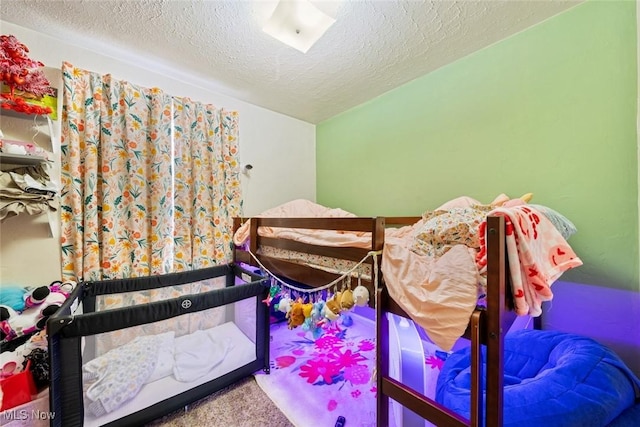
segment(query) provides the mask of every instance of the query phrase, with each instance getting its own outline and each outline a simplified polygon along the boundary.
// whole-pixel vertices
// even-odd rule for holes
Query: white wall
[[[213,104],[222,108],[239,111],[240,147],[240,158],[243,163],[250,163],[253,167],[249,174],[242,176],[244,215],[249,216],[295,198],[304,198],[315,201],[316,194],[315,153],[315,126],[311,124],[176,79],[121,59],[104,56],[98,52],[87,50],[16,25],[1,21],[2,34],[13,34],[30,49],[31,58],[43,62],[47,68],[47,75],[54,86],[61,88],[59,70],[64,60],[80,68],[104,74],[112,74],[114,78],[131,82],[146,87],[157,87],[172,95],[189,97],[194,100]],[[60,277],[59,224],[55,218],[52,237],[46,215],[35,217],[24,215],[6,219],[0,226],[0,284],[38,285],[47,284]],[[59,146],[60,122],[54,122],[53,149],[58,157],[55,173],[59,173]],[[20,125],[14,124],[14,119],[2,117],[2,129],[8,139]],[[19,119],[24,123],[31,127],[31,122]]]

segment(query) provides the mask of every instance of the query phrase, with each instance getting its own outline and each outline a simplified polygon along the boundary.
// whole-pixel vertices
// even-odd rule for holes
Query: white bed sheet
[[[251,362],[256,360],[256,348],[254,342],[250,339],[232,322],[228,322],[211,329],[221,338],[231,338],[233,345],[222,362],[218,365],[207,375],[195,381],[189,382],[181,382],[176,380],[173,375],[165,377],[145,385],[135,397],[116,410],[100,417],[96,417],[88,411],[85,411],[84,425],[88,427],[100,426],[139,411],[168,398],[172,397],[219,377]]]

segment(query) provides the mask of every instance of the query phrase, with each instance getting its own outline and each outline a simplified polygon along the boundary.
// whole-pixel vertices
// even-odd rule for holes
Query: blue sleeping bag
[[[505,337],[504,380],[504,426],[530,427],[600,427],[605,426],[633,404],[636,397],[636,387],[640,387],[640,381],[626,366],[613,351],[591,339],[577,335],[553,331],[521,330],[510,333]],[[436,391],[436,400],[465,418],[470,419],[470,387],[471,383],[470,358],[470,348],[468,347],[449,356],[439,376]],[[483,346],[483,359],[486,364],[485,350]]]

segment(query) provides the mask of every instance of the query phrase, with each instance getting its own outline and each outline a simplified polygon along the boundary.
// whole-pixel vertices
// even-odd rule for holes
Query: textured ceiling
[[[173,77],[312,123],[320,122],[429,72],[520,31],[578,4],[582,0],[523,0],[445,1],[372,0],[312,1],[315,5],[337,20],[325,35],[305,54],[281,43],[261,31],[262,26],[278,3],[274,0],[223,0],[213,1],[143,0],[132,1],[44,0],[1,0],[0,9],[2,20],[47,34],[75,45],[97,51],[109,56],[126,60]]]

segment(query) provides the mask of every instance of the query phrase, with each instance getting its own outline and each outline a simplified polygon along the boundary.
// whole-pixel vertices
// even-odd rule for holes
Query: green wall
[[[550,206],[568,216],[579,229],[570,242],[585,264],[565,274],[562,280],[639,290],[637,110],[636,2],[591,2],[579,5],[536,26],[417,79],[317,126],[317,203],[340,208],[362,215],[396,215],[419,214],[463,194],[488,202],[502,192],[514,197],[533,191],[533,202]]]

